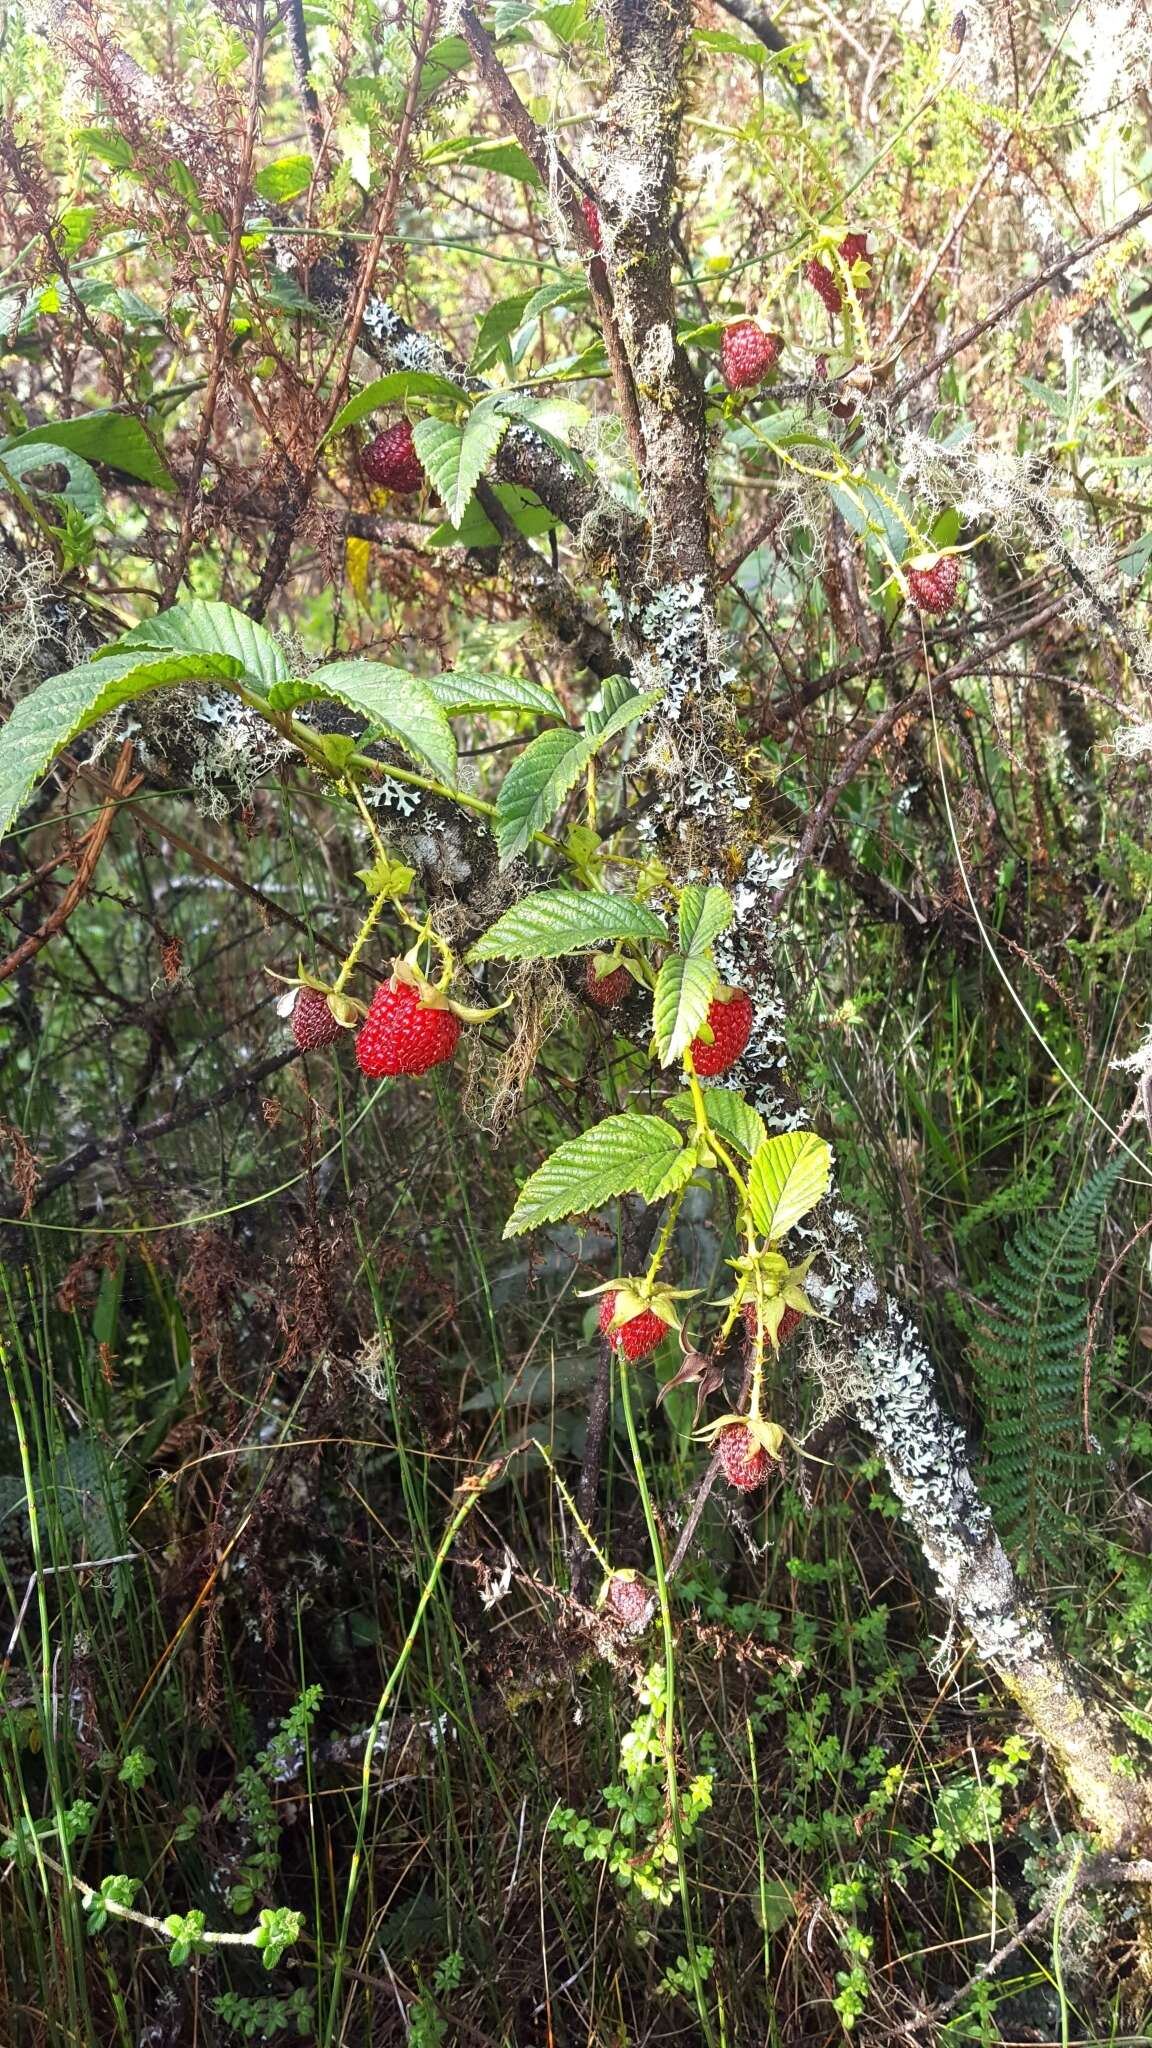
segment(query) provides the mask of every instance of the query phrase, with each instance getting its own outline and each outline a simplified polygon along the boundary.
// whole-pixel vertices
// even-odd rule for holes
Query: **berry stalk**
[[[664,1655],[664,1709],[660,1725],[665,1768],[670,1826],[677,1854],[677,1868],[687,1955],[695,1975],[696,1959],[694,1931],[682,1828],[675,1750],[675,1653],[669,1593],[661,1538],[647,1482],[633,1411],[627,1360],[621,1356],[619,1363],[621,1398],[629,1444],[651,1550],[660,1613]],[[707,2009],[698,1991],[698,2010],[710,2048],[715,2048],[715,2039]]]

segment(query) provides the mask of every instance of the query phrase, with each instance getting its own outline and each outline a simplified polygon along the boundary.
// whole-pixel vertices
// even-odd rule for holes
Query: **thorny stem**
[[[687,1190],[687,1183],[676,1192],[673,1198],[645,1277],[644,1286],[646,1290],[651,1288],[666,1255]]]
[[[724,1144],[717,1136],[710,1124],[702,1090],[694,1068],[690,1051],[684,1054],[684,1070],[688,1079],[695,1113],[697,1134],[704,1140],[733,1180],[739,1199],[739,1212],[742,1217],[747,1212],[748,1190],[745,1181]]]
[[[933,541],[908,519],[900,505],[870,476],[866,476],[845,462],[837,449],[830,449],[837,467],[833,473],[821,471],[797,459],[780,444],[765,441],[785,466],[811,479],[830,486],[837,485],[848,493],[867,521],[869,528],[880,542],[894,569],[898,568],[881,525],[869,515],[867,506],[859,494],[864,487],[882,503],[903,528],[917,549],[931,553]]]
[[[552,1458],[549,1448],[534,1438],[531,1445],[539,1451],[550,1472],[559,1492],[590,1552],[595,1558],[606,1576],[611,1574],[611,1566],[574,1501]]]
[[[677,1867],[687,1954],[692,1974],[698,2013],[709,2048],[715,2048],[715,2038],[697,1966],[694,1932],[682,1827],[675,1749],[675,1651],[670,1603],[661,1537],[647,1483],[631,1399],[628,1362],[622,1353],[619,1362],[622,1404],[633,1464],[651,1549],[661,1620],[664,1654],[664,1709],[660,1726],[665,1765],[670,1824],[677,1855]]]
[[[360,752],[350,754],[339,771],[335,770],[315,735],[292,716],[271,711],[266,698],[231,679],[217,678],[218,686],[228,690],[269,722],[282,738],[295,747],[323,774],[351,781],[353,776],[386,777],[414,787],[489,818],[497,816],[497,805],[392,762],[384,763]],[[566,853],[562,844],[550,835],[538,830],[532,835],[535,842],[561,854]]]
[[[765,1356],[762,1277],[758,1269],[755,1274],[756,1296],[756,1321],[753,1342],[752,1380],[748,1412],[753,1420],[759,1421]]]
[[[355,968],[359,957],[386,905],[394,899],[385,892],[374,899],[353,945],[333,985],[333,994],[341,993]]]

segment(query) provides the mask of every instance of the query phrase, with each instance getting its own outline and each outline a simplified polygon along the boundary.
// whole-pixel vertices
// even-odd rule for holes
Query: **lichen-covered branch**
[[[637,374],[647,451],[644,487],[650,522],[649,581],[641,596],[619,599],[620,626],[645,681],[661,679],[665,694],[654,724],[651,757],[661,774],[661,796],[648,822],[677,881],[712,876],[728,885],[736,905],[735,924],[716,949],[722,973],[752,994],[758,1022],[748,1054],[731,1078],[778,1128],[804,1122],[785,1072],[785,1013],[776,974],[780,945],[771,903],[789,868],[768,854],[760,791],[748,780],[742,735],[731,710],[711,544],[702,393],[676,341],[668,212],[674,181],[688,7],[652,1],[609,0],[604,26],[617,77],[605,117],[611,147],[603,187],[613,210],[619,322]],[[997,1670],[1062,1767],[1088,1821],[1108,1847],[1134,1854],[1152,1845],[1152,1778],[1135,1762],[1134,1739],[1066,1658],[1011,1567],[974,1479],[962,1432],[942,1411],[932,1365],[910,1314],[880,1284],[853,1215],[829,1200],[809,1246],[819,1252],[808,1283],[829,1324],[824,1372],[876,1445],[945,1603],[970,1632],[978,1652]],[[813,1340],[813,1365],[820,1370],[822,1340]]]

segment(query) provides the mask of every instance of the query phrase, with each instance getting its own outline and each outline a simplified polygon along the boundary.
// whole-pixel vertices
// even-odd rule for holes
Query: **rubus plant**
[[[352,802],[371,845],[372,861],[359,873],[370,904],[332,983],[299,968],[281,1001],[301,1049],[324,1047],[355,1027],[357,1063],[369,1078],[419,1076],[453,1057],[462,1025],[492,1021],[516,1001],[518,967],[580,955],[599,979],[620,976],[649,999],[650,1050],[663,1072],[678,1068],[684,1087],[669,1096],[663,1117],[625,1109],[560,1145],[526,1182],[504,1231],[508,1238],[633,1193],[668,1210],[645,1273],[604,1283],[600,1327],[623,1357],[636,1362],[680,1326],[676,1304],[692,1292],[676,1287],[670,1263],[677,1220],[690,1184],[714,1174],[732,1197],[734,1228],[741,1244],[714,1342],[719,1351],[742,1316],[750,1333],[752,1364],[747,1411],[724,1413],[707,1427],[734,1486],[759,1483],[784,1441],[781,1425],[763,1413],[764,1363],[786,1324],[816,1312],[803,1286],[811,1255],[791,1266],[779,1246],[828,1192],[831,1148],[811,1131],[768,1132],[761,1116],[736,1089],[703,1087],[738,1065],[754,1027],[754,1006],[747,991],[723,982],[715,947],[734,919],[733,899],[717,884],[676,884],[659,861],[634,861],[601,838],[593,765],[605,744],[651,711],[656,699],[612,678],[581,733],[556,722],[522,750],[490,804],[455,786],[456,747],[446,709],[542,709],[548,693],[514,681],[452,673],[425,683],[377,664],[339,661],[294,680],[274,637],[225,604],[194,599],[130,630],[81,667],[48,680],[19,704],[0,737],[0,829],[64,744],[143,693],[209,679],[266,722],[281,743]],[[458,961],[432,916],[410,905],[415,870],[386,847],[369,798],[387,776],[489,815],[505,865],[538,840],[565,880],[521,896],[467,949],[465,968],[502,967],[507,992],[490,1006],[468,1005],[452,994]],[[371,969],[379,925],[388,919],[416,935],[367,1003],[345,992],[353,974]],[[361,729],[354,737],[317,732],[300,712],[320,698],[342,705]],[[580,778],[586,778],[584,821],[560,841],[547,830],[562,799]],[[438,775],[379,759],[377,733]],[[426,953],[436,959],[435,978],[420,964]]]
[[[691,2000],[711,2043],[709,1947],[694,1940],[687,1846],[704,1853],[703,1796],[679,1686],[681,1545],[758,1543],[794,1480],[798,1527],[826,1458],[825,1531],[864,1470],[806,1435],[810,1374],[818,1422],[851,1422],[889,1475],[870,1505],[910,1526],[947,1615],[1020,1705],[1109,1852],[1147,1853],[1152,1789],[1133,1709],[1115,1712],[1060,1648],[1056,1606],[1024,1591],[938,1386],[937,1346],[962,1410],[975,1401],[950,1348],[951,1310],[991,1269],[935,1252],[918,1206],[948,1210],[976,1172],[948,1143],[965,1124],[973,1038],[987,1025],[980,1108],[1015,1091],[1047,1127],[1055,1072],[1099,1143],[1102,1095],[1048,1001],[1087,1016],[1062,960],[1107,947],[1089,908],[1133,896],[1139,850],[1117,857],[1097,761],[1114,752],[1118,779],[1152,749],[1141,469],[1148,420],[1125,340],[1146,309],[1129,292],[1147,211],[1085,235],[1096,170],[1048,178],[1051,137],[1085,132],[1063,34],[1005,91],[987,24],[916,25],[890,78],[866,18],[844,40],[867,76],[855,131],[763,10],[721,0],[734,29],[680,0],[440,10],[172,9],[162,65],[111,5],[80,1],[7,24],[0,216],[10,243],[0,340],[16,361],[0,437],[0,643],[17,702],[0,739],[0,829],[17,828],[0,907],[20,923],[0,975],[16,992],[15,1096],[43,1099],[37,960],[85,906],[96,924],[132,898],[97,885],[98,862],[192,793],[214,825],[311,841],[330,885],[301,914],[185,839],[180,854],[291,936],[278,1049],[147,1123],[144,1103],[181,1030],[162,1004],[191,975],[156,903],[143,908],[163,965],[147,1011],[148,1063],[120,1121],[45,1169],[15,1120],[0,1126],[16,1192],[7,1227],[38,1230],[38,1202],[110,1162],[85,1231],[120,1230],[129,1156],[252,1094],[302,1053],[309,1239],[286,1369],[386,1390],[402,1510],[426,1569],[365,1743],[353,1853],[333,1941],[316,1942],[324,2048],[347,2031],[352,1925],[367,1858],[375,1747],[423,1630],[449,1621],[444,1561],[505,1454],[458,1487],[439,1543],[428,1528],[446,1434],[410,1457],[405,1429],[437,1374],[424,1350],[340,1326],[336,1256],[345,1222],[376,1307],[380,1155],[344,1164],[345,1215],[309,1150],[329,1099],[391,1124],[415,1181],[414,1120],[462,1107],[501,1136],[523,1102],[508,1241],[546,1232],[515,1269],[529,1317],[544,1273],[596,1257],[599,1345],[579,1484],[567,1490],[561,1445],[523,1436],[579,1534],[546,1596],[619,1669],[658,1622],[664,1652],[623,1792],[651,1905],[680,1888],[685,1946],[660,1983]],[[50,1819],[12,1803],[19,1875],[53,1869],[107,1929],[134,1916],[188,1965],[225,1939],[278,1956],[294,1916],[269,1905],[250,1934],[213,1935],[199,1909],[150,1921],[117,1875],[98,1895],[67,1864],[93,1816],[53,1782]],[[1085,1239],[1073,1285],[1040,1298],[1047,1411],[1076,1399],[1093,1470],[1092,1333],[1078,1298],[1097,1262]],[[792,1779],[807,1793],[852,1780],[873,1820],[893,1791],[884,1758],[821,1728],[788,1722]],[[247,1915],[276,1877],[275,1773],[243,1766],[219,1812],[246,1831],[231,1904]],[[597,1542],[602,1478],[625,1439],[650,1557],[617,1570]],[[831,1046],[879,1045],[891,1017],[902,1024],[891,1093],[870,1121]],[[837,1619],[836,1651],[868,1672],[845,1711],[886,1702],[906,1667],[872,1668],[880,1612]],[[866,1995],[868,1937],[822,1874],[844,1965],[830,2003],[847,2029]],[[454,1176],[496,1348],[502,1335],[475,1197],[491,1161],[483,1138]],[[909,960],[958,1035],[915,1109],[918,1024]],[[977,1845],[969,1787],[953,1786],[906,1863]],[[858,1816],[834,1799],[785,1821],[786,1848],[842,1851]],[[1142,1176],[1152,1048],[1128,1059],[1137,1100],[1107,1140]],[[1038,1050],[1006,1087],[995,971]],[[231,1037],[233,980],[187,1030],[190,1065]],[[198,1241],[197,1301],[247,1309],[244,1286]],[[909,1156],[939,1094],[956,1110],[921,1184]],[[234,1189],[182,1219],[166,1187],[156,1237],[231,1215]],[[47,1573],[35,1576],[50,1729],[57,1730]],[[571,1841],[614,1868],[618,1834],[575,1817]],[[409,1994],[409,2032],[445,2029],[435,1984]],[[440,1223],[398,1248],[406,1285],[442,1245]],[[60,133],[40,133],[43,66],[67,89]],[[995,1325],[979,1382],[996,1473]],[[981,1175],[1017,1142],[1012,1124],[982,1122]],[[829,1592],[830,1560],[788,1555],[793,1584]],[[715,1406],[696,1438],[676,1425],[684,1385]],[[910,1215],[906,1260],[883,1197],[889,1165]],[[125,1749],[119,1792],[147,1804],[143,1750]],[[104,1386],[126,1369],[103,1319],[94,1337]],[[790,1645],[808,1671],[817,1624],[797,1608]],[[767,1681],[748,1734],[786,1704]],[[212,1588],[232,1556],[212,1516]],[[30,1541],[39,1541],[34,1487],[21,1472]],[[1096,160],[1138,159],[1125,131]],[[192,1340],[172,1347],[200,1393]],[[1061,1422],[1059,1470],[1081,1468]],[[580,1566],[604,1572],[597,1611]],[[675,1502],[660,1466],[674,1439]]]

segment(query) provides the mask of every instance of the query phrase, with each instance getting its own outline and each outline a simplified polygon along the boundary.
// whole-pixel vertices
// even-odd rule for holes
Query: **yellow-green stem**
[[[673,1198],[645,1278],[645,1286],[650,1288],[655,1280],[667,1252],[678,1217],[687,1189],[687,1184],[677,1192]]]
[[[546,1463],[559,1492],[582,1537],[607,1577],[612,1568],[588,1526],[582,1517],[551,1456],[549,1449],[534,1438],[531,1443],[538,1450]]]
[[[385,907],[393,899],[387,894],[382,894],[374,899],[353,945],[339,972],[333,985],[333,993],[341,993],[356,966],[359,957]]]
[[[691,1966],[698,2014],[709,2048],[715,2048],[715,2038],[697,1967],[695,1941],[682,1829],[675,1752],[675,1653],[670,1604],[661,1539],[649,1491],[633,1413],[627,1359],[619,1354],[621,1398],[638,1491],[640,1495],[652,1555],[661,1619],[664,1654],[664,1710],[661,1729],[671,1830],[677,1854],[677,1866],[687,1955]]]

